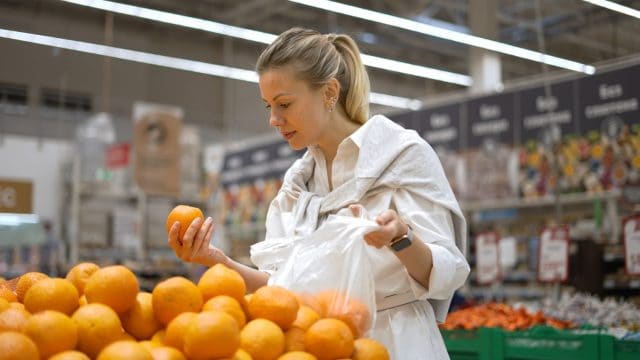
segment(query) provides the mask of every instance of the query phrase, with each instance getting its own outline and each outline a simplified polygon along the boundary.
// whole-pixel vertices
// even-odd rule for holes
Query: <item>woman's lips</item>
[[[285,140],[288,140],[295,135],[296,131],[292,131],[290,132],[282,132],[281,134]]]

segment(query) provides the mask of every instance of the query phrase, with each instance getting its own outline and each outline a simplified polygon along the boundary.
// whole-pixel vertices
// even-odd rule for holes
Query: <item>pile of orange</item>
[[[377,341],[360,337],[370,327],[370,314],[362,303],[328,291],[312,295],[296,294],[281,287],[267,285],[248,295],[244,281],[238,273],[220,264],[208,269],[197,284],[183,277],[172,277],[157,284],[151,293],[140,291],[136,276],[125,266],[99,266],[89,263],[80,263],[73,267],[65,278],[52,278],[40,273],[26,273],[13,282],[0,282],[0,359],[51,359],[55,360],[86,359],[111,360],[117,359],[180,360],[192,359],[273,360],[390,359],[387,350]]]

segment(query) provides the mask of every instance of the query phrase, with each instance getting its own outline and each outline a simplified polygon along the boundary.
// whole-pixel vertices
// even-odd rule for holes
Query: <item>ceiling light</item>
[[[258,76],[255,71],[208,63],[186,59],[167,56],[132,50],[97,44],[42,35],[9,30],[0,28],[0,38],[3,38],[59,48],[86,53],[110,57],[119,59],[198,73],[232,79],[256,83],[258,82]],[[370,97],[370,102],[377,104],[405,109],[413,109],[418,108],[423,104],[418,100],[398,97],[371,92]]]
[[[589,3],[594,5],[599,6],[627,15],[640,19],[640,11],[626,6],[621,5],[612,1],[602,0],[582,0]]]
[[[595,71],[595,67],[574,61],[553,56],[500,42],[427,24],[370,10],[365,9],[328,0],[288,0],[292,2],[329,11],[384,24],[395,27],[464,44],[526,59],[554,66],[588,74],[593,74]]]
[[[111,12],[189,28],[260,43],[269,44],[276,39],[276,35],[220,23],[162,11],[103,0],[60,0],[66,2]],[[414,76],[446,82],[464,86],[470,86],[472,81],[470,76],[402,62],[363,54],[363,63],[367,66]]]

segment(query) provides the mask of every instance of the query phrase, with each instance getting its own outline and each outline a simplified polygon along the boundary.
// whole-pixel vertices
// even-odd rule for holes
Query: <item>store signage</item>
[[[458,151],[461,147],[461,126],[460,105],[456,104],[419,111],[416,114],[415,123],[415,128],[422,137],[438,152],[445,150]]]
[[[9,213],[32,213],[33,186],[32,182],[0,179],[0,212]]]
[[[485,232],[477,235],[475,243],[476,249],[476,270],[477,282],[480,284],[490,284],[499,280],[500,276],[499,245],[499,236],[497,232],[493,231],[489,232]]]
[[[182,116],[182,110],[174,107],[141,103],[135,103],[134,108],[134,122],[135,178],[137,185],[147,194],[166,196],[177,196],[180,191],[180,139]]]
[[[615,136],[620,132],[623,125],[630,125],[637,124],[640,117],[640,84],[638,80],[640,76],[640,65],[583,78],[578,81],[580,109],[579,123],[583,134],[592,131],[596,131]]]
[[[514,130],[513,125],[515,121],[515,94],[508,93],[470,100],[467,106],[467,120],[468,126],[465,127],[467,131],[466,137],[468,148],[479,148],[491,144],[514,145]]]
[[[568,226],[550,226],[543,229],[540,237],[538,263],[538,280],[541,282],[561,282],[566,281],[568,277],[569,261],[569,245],[570,243]]]
[[[115,169],[127,167],[129,165],[130,145],[129,143],[121,143],[117,144],[114,144],[108,147],[105,154],[105,160],[107,168],[111,169]]]
[[[624,253],[625,257],[625,268],[628,275],[640,275],[640,215],[636,215],[624,219],[623,224]]]
[[[526,90],[518,93],[520,113],[519,120],[520,137],[519,142],[523,144],[530,140],[536,141],[540,143],[548,143],[548,137],[553,135],[550,133],[553,127],[558,128],[560,136],[573,135],[578,134],[577,121],[574,111],[574,91],[575,82],[564,82],[549,86],[549,94],[546,93],[545,87],[540,87]]]

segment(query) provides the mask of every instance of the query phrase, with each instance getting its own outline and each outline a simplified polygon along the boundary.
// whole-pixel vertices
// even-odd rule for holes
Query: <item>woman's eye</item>
[[[284,104],[280,104],[280,107],[286,109],[288,108],[290,104],[288,103]]]
[[[266,110],[267,109],[271,109],[271,106],[269,105],[265,105]]]

